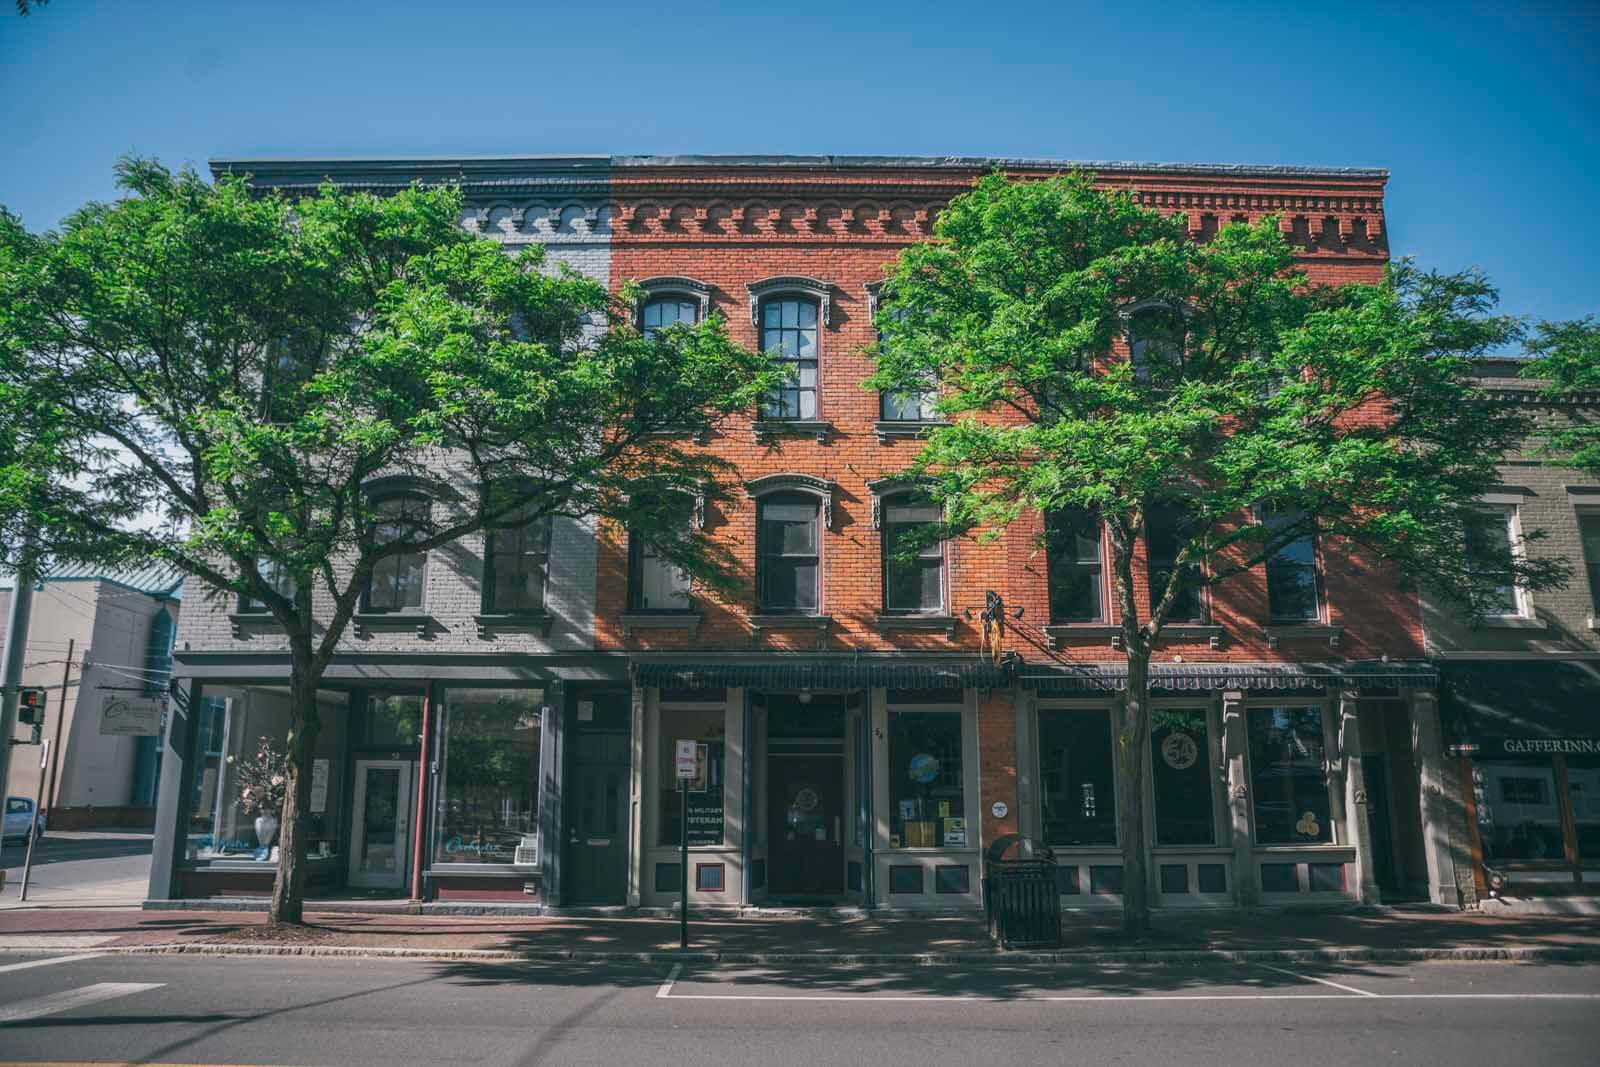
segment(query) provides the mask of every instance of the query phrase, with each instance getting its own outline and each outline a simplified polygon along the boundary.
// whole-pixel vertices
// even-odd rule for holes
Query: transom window
[[[1322,598],[1320,578],[1317,571],[1315,537],[1306,531],[1279,546],[1268,559],[1266,565],[1268,585],[1269,614],[1272,620],[1293,623],[1319,620],[1322,616]],[[1268,507],[1263,509],[1262,521],[1273,532],[1300,525],[1304,518],[1303,513],[1294,509]]]
[[[486,533],[484,611],[493,614],[517,614],[538,613],[544,610],[549,558],[550,524],[548,517],[529,517],[525,512],[515,514]]]
[[[761,612],[779,614],[817,614],[820,606],[819,500],[803,494],[779,494],[760,500],[757,537],[757,570],[758,602]]]
[[[1048,589],[1052,622],[1061,623],[1098,622],[1104,619],[1102,587],[1103,567],[1101,525],[1098,514],[1083,508],[1064,508],[1049,516],[1047,526]]]
[[[364,597],[363,610],[369,613],[387,613],[420,610],[422,606],[426,552],[403,551],[385,557],[378,562],[370,575]],[[419,539],[427,529],[429,505],[427,498],[415,493],[382,497],[373,503],[375,522],[374,531],[375,541],[380,545]]]
[[[817,392],[818,364],[818,309],[816,303],[803,299],[773,299],[762,304],[762,348],[785,379],[762,406],[762,417],[773,419],[815,419],[818,413]]]
[[[913,559],[902,559],[899,554],[911,535],[935,525],[941,521],[942,509],[934,502],[912,498],[886,501],[882,509],[885,611],[890,614],[937,614],[945,611],[944,572],[944,543],[940,541],[920,548]]]
[[[640,315],[640,330],[647,338],[665,327],[680,323],[692,325],[698,321],[699,307],[698,302],[670,296],[650,299],[643,305]]]

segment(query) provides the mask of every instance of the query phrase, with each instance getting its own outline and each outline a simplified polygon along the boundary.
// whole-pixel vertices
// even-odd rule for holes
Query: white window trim
[[[1521,498],[1495,494],[1480,499],[1478,510],[1485,514],[1500,515],[1506,519],[1507,533],[1513,560],[1518,563],[1526,563],[1526,557],[1520,513]],[[1496,612],[1481,613],[1480,618],[1491,620],[1532,619],[1534,615],[1530,591],[1514,580],[1512,587],[1516,610],[1510,613]]]

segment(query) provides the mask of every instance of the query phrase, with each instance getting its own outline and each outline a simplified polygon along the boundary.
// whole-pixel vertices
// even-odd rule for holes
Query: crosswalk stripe
[[[82,953],[73,955],[40,959],[34,959],[12,964],[0,965],[0,973],[6,973],[71,962],[99,958],[101,954],[95,953]]]
[[[166,983],[97,983],[80,988],[64,991],[0,1006],[0,1025],[16,1023],[67,1011],[105,1000],[122,997],[161,987]]]

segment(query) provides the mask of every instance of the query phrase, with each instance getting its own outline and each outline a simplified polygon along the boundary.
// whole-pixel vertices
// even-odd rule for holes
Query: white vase
[[[259,845],[263,847],[270,846],[277,833],[279,826],[279,821],[274,815],[264,814],[257,817],[254,822],[254,827]]]

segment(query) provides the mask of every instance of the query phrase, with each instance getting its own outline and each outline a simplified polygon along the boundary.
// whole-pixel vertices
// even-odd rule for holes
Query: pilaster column
[[[631,723],[630,732],[629,847],[627,881],[627,901],[630,907],[640,907],[643,864],[642,823],[646,690],[635,682],[631,689]]]
[[[1245,756],[1248,742],[1243,691],[1227,691],[1222,697],[1223,753],[1227,777],[1228,810],[1233,852],[1233,893],[1236,904],[1249,906],[1259,903],[1259,886],[1252,848],[1249,817],[1249,794]]]
[[[1451,845],[1450,815],[1441,726],[1439,717],[1437,693],[1419,689],[1411,693],[1411,714],[1413,759],[1419,775],[1421,823],[1431,902],[1456,906],[1459,902]]]
[[[564,852],[563,824],[561,809],[562,794],[561,783],[563,763],[562,754],[566,704],[566,687],[559,678],[547,684],[544,711],[541,724],[540,770],[540,800],[538,815],[540,857],[543,880],[541,899],[546,906],[560,903],[562,857]]]
[[[1364,904],[1376,903],[1381,898],[1375,876],[1376,872],[1368,810],[1368,796],[1360,735],[1359,712],[1359,692],[1346,688],[1340,690],[1337,726],[1338,753],[1344,772],[1345,819],[1348,836],[1355,849],[1355,882],[1358,900]]]
[[[165,735],[160,739],[161,767],[148,891],[150,900],[165,900],[174,898],[177,865],[186,858],[192,782],[196,764],[191,757],[195,741],[195,709],[191,705],[198,691],[191,681],[183,679],[176,681],[167,709]]]

